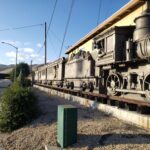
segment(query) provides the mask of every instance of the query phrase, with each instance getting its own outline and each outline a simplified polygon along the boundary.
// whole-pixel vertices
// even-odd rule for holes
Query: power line
[[[110,7],[112,7],[112,0],[110,0],[108,8],[105,15],[105,18],[107,18],[110,12]]]
[[[71,6],[70,9],[68,18],[65,29],[63,38],[60,50],[59,57],[60,58],[64,44],[66,35],[67,33],[68,28],[71,16],[74,4],[74,0],[72,0]]]
[[[58,37],[54,31],[50,30],[50,31],[57,40],[62,43],[62,40]]]
[[[38,50],[38,52],[36,52],[37,56],[41,51],[44,48],[44,43],[41,48]],[[32,56],[30,56],[30,59],[32,59],[33,62],[36,58],[34,58]],[[45,42],[44,42],[45,43]]]
[[[55,2],[54,6],[50,20],[47,31],[47,35],[49,31],[51,26],[54,15],[57,3],[58,0],[55,0]]]
[[[12,28],[12,30],[16,30],[21,29],[30,28],[39,26],[43,26],[43,24],[36,24],[34,25],[25,26],[14,28]]]
[[[58,42],[62,43],[62,41],[53,30],[50,30],[50,31]],[[69,47],[65,45],[66,49],[67,48]]]
[[[5,31],[14,30],[18,30],[22,29],[31,28],[39,26],[43,26],[45,24],[33,24],[35,25],[30,25],[17,27],[10,28],[0,29],[0,31]]]
[[[100,14],[101,12],[102,0],[99,0],[99,4],[98,15],[97,22],[97,26],[99,24]]]
[[[52,38],[51,40],[49,35],[48,34],[48,38],[50,42],[54,49],[56,49],[55,45],[52,40]]]
[[[44,48],[44,43],[46,42],[43,42],[43,44],[37,53],[38,55],[43,48]]]
[[[39,54],[44,47],[45,43],[45,40],[42,45],[39,49],[37,53],[36,51],[36,54]],[[30,59],[31,57],[33,62],[36,58],[33,59],[30,55]]]
[[[6,28],[4,29],[0,29],[0,31],[5,31],[12,30],[10,28]]]
[[[17,30],[23,29],[36,27],[39,26],[43,26],[45,24],[32,24],[34,25],[29,25],[17,27],[10,28],[0,29],[0,31],[4,31]],[[43,45],[39,50],[37,53],[38,55],[42,49],[43,49],[44,45],[43,43]],[[30,58],[32,58],[31,55]],[[33,58],[32,60],[34,60]],[[44,41],[44,43],[45,43],[45,42]]]

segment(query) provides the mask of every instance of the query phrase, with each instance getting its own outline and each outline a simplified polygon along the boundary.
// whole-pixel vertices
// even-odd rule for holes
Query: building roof
[[[66,54],[68,54],[86,42],[91,39],[100,32],[108,28],[112,25],[118,21],[124,16],[128,14],[134,10],[135,9],[139,7],[145,3],[145,0],[132,0],[124,6],[111,16],[102,23],[95,28],[85,36],[82,38],[68,49],[67,48]]]

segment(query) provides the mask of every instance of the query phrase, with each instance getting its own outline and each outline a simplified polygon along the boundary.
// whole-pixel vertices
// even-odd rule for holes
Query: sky
[[[18,47],[18,63],[21,62],[30,63],[32,59],[33,64],[39,64],[44,63],[44,48],[42,48],[44,41],[44,22],[47,22],[48,27],[54,6],[56,0],[0,0],[1,5],[0,6],[0,64],[15,64],[16,49],[9,45],[1,43],[2,42],[9,43],[17,47]],[[75,0],[70,21],[65,40],[64,45],[61,56],[65,56],[65,52],[68,47],[72,45],[83,37],[87,34],[94,28],[97,26],[97,19],[99,24],[102,22],[118,10],[124,5],[130,1],[128,0],[101,0],[101,6],[99,19],[98,20],[99,8],[100,0]],[[47,36],[47,61],[50,62],[55,60],[59,58],[59,54],[61,47],[62,42],[66,24],[71,4],[71,0],[58,0],[54,14],[51,26]],[[12,29],[14,28],[28,26],[30,25],[39,25],[28,28],[24,28],[16,30]]]

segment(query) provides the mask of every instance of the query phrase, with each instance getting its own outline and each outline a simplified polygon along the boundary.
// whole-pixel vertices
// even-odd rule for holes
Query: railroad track
[[[47,88],[59,91],[61,92],[70,94],[75,96],[84,97],[91,100],[96,101],[100,103],[107,104],[113,106],[115,106],[119,108],[128,110],[129,111],[135,111],[141,114],[150,114],[150,102],[137,100],[130,99],[116,96],[110,96],[103,94],[94,93],[81,91],[82,90],[76,90],[64,88],[56,87],[48,85],[43,84],[39,84],[37,83],[34,85],[36,85]]]

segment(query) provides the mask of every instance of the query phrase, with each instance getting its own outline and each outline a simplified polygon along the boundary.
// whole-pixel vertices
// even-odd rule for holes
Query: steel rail
[[[142,101],[137,99],[137,100],[132,99],[128,98],[126,98],[115,96],[110,96],[105,94],[97,93],[87,92],[79,90],[76,90],[64,88],[56,87],[48,85],[40,84],[36,83],[35,85],[36,85],[44,87],[55,90],[67,93],[76,95],[77,96],[85,96],[87,98],[86,96],[97,98],[102,98],[104,100],[108,100],[122,102],[127,104],[136,105],[139,107],[149,107],[150,109],[150,102],[146,101]],[[93,100],[92,98],[91,100]]]

